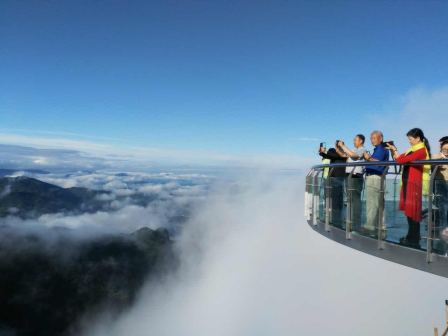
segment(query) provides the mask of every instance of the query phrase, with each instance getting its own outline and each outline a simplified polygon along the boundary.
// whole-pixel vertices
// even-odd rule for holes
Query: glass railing
[[[432,235],[433,239],[432,250],[436,253],[442,255],[447,256],[448,252],[448,180],[439,175],[438,173],[434,180],[433,203],[432,209],[434,221]]]
[[[445,170],[448,166],[448,162],[443,160],[415,161],[406,165],[399,165],[394,162],[363,162],[340,164],[319,165],[312,168],[307,176],[307,182],[305,203],[308,221],[314,225],[323,224],[326,230],[330,231],[334,228],[345,231],[346,239],[351,239],[356,236],[367,237],[378,241],[378,247],[381,249],[385,242],[395,245],[426,252],[428,262],[433,254],[444,256],[448,256],[448,175]],[[422,183],[413,183],[403,181],[401,172],[411,166],[422,166],[430,164],[432,173],[429,183],[429,191],[422,187]],[[347,174],[343,173],[347,167],[356,167],[361,166],[368,170],[374,166],[381,169],[382,173]]]

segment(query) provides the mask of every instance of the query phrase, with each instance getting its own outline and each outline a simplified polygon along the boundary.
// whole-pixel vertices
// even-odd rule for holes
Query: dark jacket
[[[334,148],[330,148],[327,152],[328,153],[319,153],[319,155],[325,159],[329,159],[331,164],[332,163],[345,163],[347,159],[347,158],[340,156]],[[330,175],[330,177],[345,177],[345,167],[334,167]]]

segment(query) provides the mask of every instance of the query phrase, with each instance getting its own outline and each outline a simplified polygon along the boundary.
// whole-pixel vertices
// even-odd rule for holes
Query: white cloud
[[[104,190],[112,190],[123,189],[127,189],[127,184],[121,181],[117,180],[113,180],[111,181],[106,183],[103,187]]]
[[[160,193],[163,189],[163,185],[159,184],[153,185],[155,184],[147,184],[149,185],[145,185],[139,188],[138,191],[144,194],[156,194]]]
[[[133,170],[137,169],[141,171],[151,167],[163,165],[176,166],[184,165],[197,166],[252,167],[291,168],[304,167],[305,163],[303,158],[298,154],[287,155],[266,153],[262,154],[233,155],[229,154],[202,150],[180,150],[134,146],[122,146],[119,141],[104,142],[98,142],[43,135],[28,135],[5,133],[0,133],[0,145],[0,150],[4,166],[16,166],[20,165],[33,168],[80,167],[90,169],[111,168]],[[18,152],[18,146],[22,146]]]
[[[448,129],[446,123],[448,115],[448,87],[445,87],[434,90],[422,89],[422,88],[409,91],[404,98],[404,107],[401,116],[402,121],[422,128],[426,132],[436,139],[438,139],[443,136],[448,135]]]
[[[371,117],[373,124],[378,128],[383,130],[387,139],[394,139],[400,146],[402,150],[406,149],[409,145],[406,139],[406,132],[412,128],[417,127],[422,129],[429,140],[434,151],[438,151],[438,140],[443,136],[448,135],[448,128],[446,124],[448,113],[448,87],[443,87],[436,89],[415,88],[409,91],[388,107],[383,112]]]
[[[182,270],[166,283],[150,283],[140,297],[138,304],[121,318],[113,321],[102,319],[91,329],[84,333],[89,336],[118,335],[200,336],[295,335],[429,335],[434,325],[443,325],[443,301],[447,280],[366,255],[333,242],[314,232],[304,223],[302,209],[303,177],[279,178],[275,176],[246,176],[238,183],[227,183],[217,186],[204,204],[189,222],[178,244],[182,258]]]
[[[79,187],[105,191],[105,193],[98,194],[96,199],[105,203],[104,210],[93,213],[72,214],[62,213],[46,214],[34,219],[23,220],[14,216],[14,211],[10,212],[12,216],[0,219],[0,225],[7,225],[35,230],[41,227],[53,227],[73,229],[75,235],[89,236],[93,233],[101,234],[115,232],[130,232],[145,226],[152,228],[163,227],[176,230],[181,223],[173,222],[173,218],[179,219],[180,215],[184,216],[197,202],[202,201],[207,191],[206,185],[212,181],[208,175],[199,173],[181,174],[170,172],[144,173],[119,173],[107,171],[85,172],[80,171],[72,174],[61,173],[39,174],[27,174],[42,181],[66,188]],[[8,194],[10,189],[7,187],[0,191],[0,198]]]
[[[321,141],[321,139],[314,137],[300,137],[296,139],[297,141],[304,142],[317,142]]]
[[[0,164],[2,168],[25,169],[45,169],[57,170],[96,169],[108,168],[116,164],[117,159],[114,161],[96,157],[70,149],[56,149],[25,147],[24,146],[0,144]]]
[[[162,217],[158,215],[155,207],[144,207],[133,205],[127,205],[115,211],[99,211],[95,213],[86,213],[78,215],[69,215],[61,213],[43,215],[36,219],[28,219],[24,220],[17,217],[6,217],[1,220],[1,224],[17,228],[39,228],[39,227],[72,229],[75,236],[84,231],[83,236],[89,236],[93,233],[128,233],[146,226],[154,229],[165,225]]]
[[[11,186],[9,184],[7,185],[3,188],[4,189],[0,191],[0,199],[8,195],[9,194],[11,190]]]
[[[116,211],[105,212],[101,211],[91,214],[85,214],[74,216],[68,216],[59,214],[53,215],[44,215],[39,218],[38,222],[47,227],[63,227],[73,229],[87,228],[89,230],[100,230],[104,232],[130,232],[145,226],[154,229],[165,226],[162,220],[156,213],[156,209],[152,207],[144,207],[133,205],[129,205]]]

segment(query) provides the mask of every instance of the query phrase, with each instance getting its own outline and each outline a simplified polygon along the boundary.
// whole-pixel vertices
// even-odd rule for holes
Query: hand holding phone
[[[326,143],[325,142],[321,142],[319,148],[319,153],[324,152],[325,152],[326,147]]]
[[[386,145],[385,148],[387,148],[387,149],[392,151],[397,150],[394,144],[394,141],[389,141],[385,142],[385,144]]]

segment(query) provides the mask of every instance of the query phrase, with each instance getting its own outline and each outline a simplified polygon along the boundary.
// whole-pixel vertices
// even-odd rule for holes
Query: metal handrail
[[[312,166],[311,169],[318,169],[334,167],[355,167],[362,166],[360,167],[369,166],[382,166],[380,167],[389,166],[397,166],[420,165],[448,165],[448,160],[444,159],[445,160],[435,159],[429,160],[423,160],[413,161],[408,163],[402,164],[395,161],[361,161],[345,163],[339,163],[321,164]]]
[[[310,173],[312,177],[307,183],[307,190],[312,190],[313,196],[310,207],[313,211],[310,222],[316,230],[320,230],[326,236],[345,244],[378,256],[382,256],[389,260],[396,260],[402,264],[424,270],[428,270],[433,273],[448,277],[448,258],[442,254],[434,253],[433,243],[436,238],[434,223],[433,205],[435,194],[435,183],[438,178],[441,166],[448,166],[448,160],[444,159],[432,160],[426,160],[414,161],[403,164],[392,161],[377,161],[324,164],[314,165],[310,170],[307,177]],[[394,193],[396,193],[395,185],[399,179],[399,175],[403,167],[418,166],[427,165],[431,166],[431,176],[429,186],[428,201],[428,218],[427,225],[426,250],[420,249],[409,249],[406,245],[402,251],[401,246],[394,241],[388,241],[385,237],[384,221],[386,182],[388,175],[394,175]],[[332,195],[334,191],[330,182],[335,169],[350,167],[342,177],[348,181],[352,178],[355,167],[366,167],[369,166],[385,167],[379,175],[381,179],[381,185],[379,191],[378,221],[375,236],[363,235],[364,234],[352,236],[354,219],[352,211],[353,201],[353,189],[348,187],[345,228],[332,225],[331,220],[333,213]],[[319,203],[323,195],[325,199],[325,204],[323,209],[325,216],[324,220],[318,217]],[[427,258],[417,259],[405,259],[411,255],[417,256],[414,251],[419,253],[423,252]],[[316,191],[312,188],[318,186],[324,189],[325,193],[316,199],[315,195]],[[376,239],[375,248],[377,252],[371,249]],[[443,262],[447,269],[443,269],[443,265],[438,263]],[[427,266],[423,266],[419,260],[423,261]],[[394,194],[394,201],[398,196]],[[338,229],[333,232],[333,228]]]

